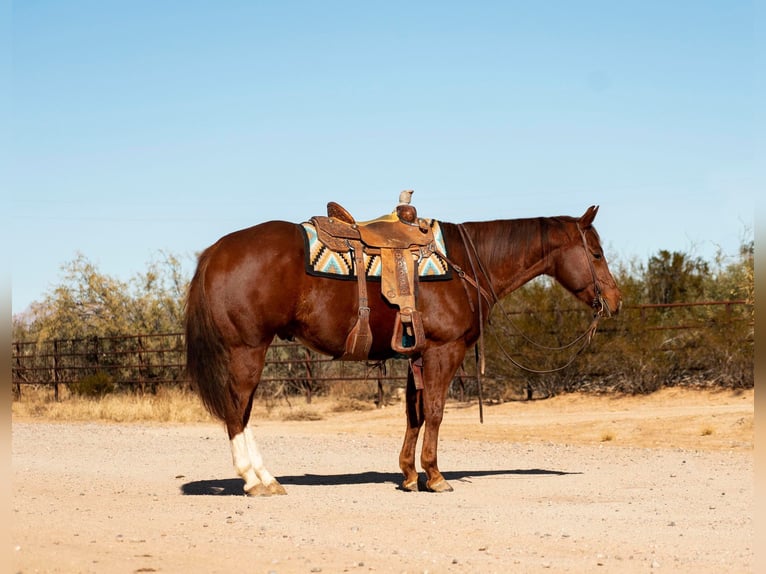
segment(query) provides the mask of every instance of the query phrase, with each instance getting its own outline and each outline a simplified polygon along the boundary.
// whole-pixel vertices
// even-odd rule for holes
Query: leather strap
[[[367,360],[372,343],[372,335],[369,322],[370,311],[367,288],[366,275],[362,245],[360,241],[348,241],[353,251],[357,278],[358,292],[358,314],[357,321],[347,337],[345,345],[345,352],[341,360]]]

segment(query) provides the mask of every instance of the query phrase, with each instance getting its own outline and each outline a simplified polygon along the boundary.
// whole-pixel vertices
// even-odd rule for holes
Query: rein
[[[584,344],[564,366],[549,370],[540,371],[524,367],[508,356],[509,360],[522,369],[532,373],[543,374],[557,372],[571,365],[574,359],[590,342],[597,328],[600,318],[605,315],[609,317],[611,313],[607,302],[603,296],[601,286],[588,250],[587,240],[584,232],[578,223],[577,228],[581,238],[586,257],[590,269],[596,296],[592,305],[596,311],[592,322],[585,331],[570,342],[561,346],[548,346],[537,343],[520,330],[511,320],[504,308],[499,306],[508,322],[525,341],[540,349],[554,351],[561,351],[572,347],[585,338]]]
[[[463,224],[457,224],[467,254],[473,277],[469,276],[457,265],[442,253],[435,251],[449,266],[453,268],[461,279],[475,287],[477,293],[479,328],[479,337],[476,348],[477,382],[479,400],[480,422],[483,422],[483,403],[481,379],[485,371],[483,314],[481,302],[482,297],[486,300],[490,307],[499,301],[489,276],[483,264],[473,241]],[[493,334],[500,349],[508,360],[518,368],[534,374],[548,374],[557,372],[569,367],[590,343],[597,329],[600,318],[604,315],[611,315],[608,304],[603,296],[600,283],[588,249],[587,239],[578,222],[577,226],[591,273],[596,296],[593,305],[595,311],[593,319],[587,329],[568,344],[558,347],[550,347],[537,343],[524,334],[514,325],[505,309],[500,305],[501,310],[507,320],[525,340],[539,348],[547,350],[562,350],[570,348],[582,340],[582,344],[564,364],[555,368],[544,370],[530,368],[515,360],[502,345],[497,336]],[[468,287],[464,284],[471,312],[475,311]],[[476,264],[489,288],[489,293],[482,286]]]

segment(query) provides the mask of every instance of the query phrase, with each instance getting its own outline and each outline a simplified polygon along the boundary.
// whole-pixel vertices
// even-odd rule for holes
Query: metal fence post
[[[54,400],[59,402],[59,382],[60,378],[59,369],[59,340],[55,339],[53,342],[54,362]]]

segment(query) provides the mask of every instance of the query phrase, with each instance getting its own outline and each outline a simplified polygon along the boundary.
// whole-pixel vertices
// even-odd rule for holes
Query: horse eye
[[[593,256],[596,260],[598,260],[602,259],[603,255],[601,253],[595,252],[594,251]]]

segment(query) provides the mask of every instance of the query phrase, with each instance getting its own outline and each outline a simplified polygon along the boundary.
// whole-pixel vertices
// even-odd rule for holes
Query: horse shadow
[[[357,473],[331,474],[308,474],[276,477],[283,486],[348,486],[370,484],[393,484],[398,490],[402,490],[401,483],[403,478],[401,473],[391,472],[368,471]],[[583,473],[544,469],[514,469],[512,470],[482,470],[448,471],[443,473],[444,477],[449,481],[470,483],[472,478],[491,477],[508,477],[537,476],[541,477],[575,475]],[[183,484],[180,489],[183,495],[192,496],[243,496],[244,481],[240,478],[218,479],[194,481]],[[426,490],[424,482],[421,477],[419,484],[420,490]]]

